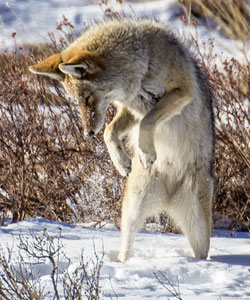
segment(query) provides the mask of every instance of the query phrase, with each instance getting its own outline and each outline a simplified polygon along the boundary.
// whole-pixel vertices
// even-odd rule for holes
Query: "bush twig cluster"
[[[222,226],[223,220],[227,222],[223,226],[236,230],[246,230],[250,231],[250,151],[249,147],[250,143],[250,137],[249,133],[250,123],[249,111],[250,105],[249,99],[250,93],[250,64],[245,54],[245,62],[240,62],[235,58],[228,59],[219,57],[214,51],[214,42],[211,38],[208,43],[203,44],[204,49],[201,49],[196,36],[194,41],[199,56],[203,65],[207,72],[214,98],[215,136],[215,157],[214,164],[216,191],[214,205],[214,210],[215,226]],[[216,61],[220,62],[217,65]]]
[[[58,300],[81,300],[85,299],[90,300],[100,300],[100,272],[103,265],[103,257],[98,257],[95,251],[95,260],[85,261],[84,256],[84,252],[82,251],[78,264],[73,271],[69,271],[69,267],[72,263],[63,250],[61,231],[55,235],[49,234],[46,229],[42,233],[30,232],[31,239],[19,236],[19,243],[17,247],[19,250],[18,261],[14,260],[11,249],[7,248],[8,256],[4,252],[0,253],[0,298],[3,300],[42,300],[47,298]],[[50,265],[51,290],[42,283],[42,274],[38,271],[45,265]]]
[[[153,274],[158,281],[165,289],[170,295],[172,297],[174,297],[174,299],[183,300],[183,299],[180,292],[179,281],[177,277],[177,283],[175,284],[167,278],[168,277],[161,272],[156,272],[158,273],[153,273]]]

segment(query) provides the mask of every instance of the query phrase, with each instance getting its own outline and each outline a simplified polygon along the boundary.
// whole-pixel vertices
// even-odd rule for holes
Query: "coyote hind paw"
[[[140,152],[139,157],[140,155],[140,160],[144,168],[144,169],[148,169],[148,168],[152,167],[152,166],[156,159],[156,154],[155,152],[151,153],[145,153],[141,151]]]

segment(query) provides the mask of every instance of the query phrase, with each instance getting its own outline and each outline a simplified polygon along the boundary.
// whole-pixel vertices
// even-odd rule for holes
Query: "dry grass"
[[[244,41],[249,39],[250,26],[249,25],[250,17],[249,10],[248,1],[240,0],[221,0],[217,1],[209,0],[178,0],[184,9],[190,21],[191,16],[197,18],[204,17],[210,18],[216,21],[220,28],[232,39],[239,39]]]

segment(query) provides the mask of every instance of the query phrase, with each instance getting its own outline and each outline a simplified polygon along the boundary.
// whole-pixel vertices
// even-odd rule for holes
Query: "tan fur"
[[[39,72],[43,71],[47,72],[51,72],[51,73],[59,71],[58,68],[59,65],[62,61],[61,54],[54,54],[40,63],[36,65],[32,66],[32,68],[35,72],[36,70]]]
[[[145,218],[166,211],[181,228],[188,239],[195,257],[206,258],[209,250],[211,223],[211,211],[213,188],[212,170],[213,148],[213,116],[211,104],[211,95],[206,77],[202,69],[186,48],[175,37],[171,32],[158,23],[148,20],[135,20],[125,18],[107,21],[89,28],[83,35],[60,54],[52,57],[30,68],[32,72],[57,78],[62,81],[66,91],[78,99],[81,115],[86,136],[91,136],[99,132],[104,124],[104,118],[109,103],[117,104],[118,112],[114,119],[105,129],[104,138],[113,163],[122,176],[128,176],[123,198],[122,215],[122,241],[118,259],[123,262],[131,255],[132,244],[136,232],[143,224]],[[121,140],[126,134],[128,138],[128,147],[130,147],[131,157],[122,148]]]

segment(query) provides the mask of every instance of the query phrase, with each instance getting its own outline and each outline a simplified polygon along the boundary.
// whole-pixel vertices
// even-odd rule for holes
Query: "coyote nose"
[[[89,138],[94,136],[95,134],[95,132],[93,131],[89,131],[91,132],[85,132],[85,137]]]

